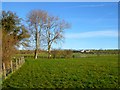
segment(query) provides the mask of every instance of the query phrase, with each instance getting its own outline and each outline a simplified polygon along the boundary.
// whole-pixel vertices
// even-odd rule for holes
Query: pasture
[[[25,61],[24,65],[11,75],[5,80],[3,82],[2,87],[5,88],[117,88],[119,87],[118,82],[118,56],[116,55],[111,55],[107,56],[94,56],[88,57],[78,58],[54,59],[39,59],[35,60],[31,58],[26,58],[26,63]]]

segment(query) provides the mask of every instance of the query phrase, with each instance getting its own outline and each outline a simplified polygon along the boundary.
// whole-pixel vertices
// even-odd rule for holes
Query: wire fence
[[[12,60],[11,60],[10,64],[10,68],[6,68],[5,63],[2,63],[2,78],[3,80],[7,78],[7,76],[15,71],[21,67],[25,62],[25,61],[24,57],[18,57],[20,58],[15,58]]]

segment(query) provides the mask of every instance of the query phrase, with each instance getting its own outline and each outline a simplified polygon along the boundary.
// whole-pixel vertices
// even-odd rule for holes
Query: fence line
[[[12,73],[16,70],[20,68],[25,62],[25,61],[24,57],[19,57],[21,58],[17,58],[13,60],[12,59],[10,63],[10,67],[11,68],[7,69],[6,70],[5,63],[2,63],[2,75],[3,79],[6,79],[8,75]]]

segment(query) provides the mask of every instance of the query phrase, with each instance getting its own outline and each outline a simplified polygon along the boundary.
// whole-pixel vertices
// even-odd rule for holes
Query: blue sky
[[[40,9],[48,11],[49,13],[53,15],[58,16],[63,19],[70,23],[71,23],[71,28],[66,30],[65,33],[65,42],[61,45],[53,45],[53,48],[72,49],[117,49],[118,47],[118,3],[116,2],[79,2],[75,3],[71,2],[52,3],[54,2],[45,3],[39,2],[33,3],[28,2],[18,3],[19,2],[9,3],[11,2],[5,3],[6,2],[2,3],[2,9],[7,11],[9,10],[15,12],[20,17],[24,19],[26,19],[27,13],[31,10],[36,9]]]

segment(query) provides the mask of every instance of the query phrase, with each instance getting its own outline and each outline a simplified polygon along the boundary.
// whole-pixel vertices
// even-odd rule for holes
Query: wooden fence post
[[[23,63],[24,65],[25,61],[24,57],[21,57],[15,60],[15,70],[14,68],[14,64],[11,59],[10,64],[11,73],[14,73],[12,72],[22,66]],[[7,71],[6,70],[5,63],[2,63],[3,67],[2,72],[3,79],[6,79],[7,75],[6,73]]]
[[[20,59],[20,66],[22,66],[21,60],[23,59],[21,57]]]
[[[23,63],[25,62],[24,57],[22,57]]]
[[[11,59],[11,72],[13,72],[13,64]]]
[[[19,65],[20,68],[20,58],[18,59]]]
[[[25,59],[23,58],[24,63],[25,63]]]
[[[22,57],[21,58],[21,66],[23,64]]]
[[[18,69],[18,65],[17,60],[16,58],[16,69]]]
[[[20,60],[20,65],[22,65],[22,61],[21,63],[22,59],[21,57]]]
[[[4,80],[6,78],[6,74],[5,63],[3,63],[3,72]]]

